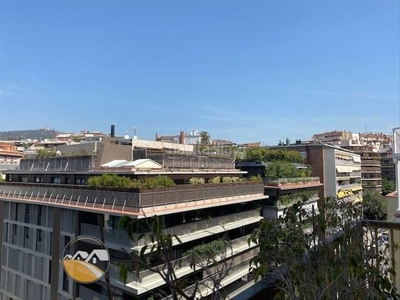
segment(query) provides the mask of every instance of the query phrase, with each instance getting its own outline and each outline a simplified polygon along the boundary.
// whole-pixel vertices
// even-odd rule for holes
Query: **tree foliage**
[[[395,182],[386,178],[383,178],[382,181],[382,194],[385,195],[386,195],[396,190],[396,186]]]
[[[210,243],[197,246],[187,252],[185,257],[189,262],[189,266],[194,270],[202,270],[204,279],[191,280],[179,277],[176,272],[181,266],[182,260],[176,259],[174,247],[182,243],[178,236],[163,232],[160,217],[156,216],[142,220],[135,219],[128,216],[122,217],[119,222],[119,227],[125,229],[129,238],[134,241],[138,241],[144,237],[148,242],[141,249],[139,255],[133,255],[131,260],[120,262],[120,278],[126,284],[129,273],[136,273],[138,278],[141,270],[147,270],[160,276],[169,290],[170,295],[165,294],[162,290],[155,292],[152,297],[159,299],[169,296],[174,300],[181,299],[197,299],[200,294],[201,288],[207,288],[212,291],[211,299],[222,299],[221,281],[227,276],[233,262],[233,259],[226,259],[228,253],[231,248],[227,239],[218,239]],[[137,227],[147,228],[147,233],[137,234]],[[150,257],[159,264],[154,264],[149,258]]]
[[[380,194],[376,192],[370,192],[363,195],[363,201],[362,203],[364,215],[367,219],[382,220],[386,220],[387,218],[387,201],[385,197]]]
[[[268,164],[265,169],[265,177],[272,179],[285,178],[291,178],[300,177],[300,173],[296,167],[291,163],[284,161],[273,161],[275,162],[268,163]]]
[[[38,149],[37,152],[37,157],[40,158],[56,157],[56,152],[54,150],[50,149]]]
[[[208,132],[206,131],[201,131],[200,134],[200,144],[203,146],[209,145],[210,143],[210,136]]]
[[[245,155],[237,158],[243,161],[262,161],[266,162],[283,161],[294,163],[303,163],[304,159],[299,152],[293,150],[281,149],[276,150],[270,149],[266,147],[252,147],[245,150]]]
[[[400,299],[390,281],[394,272],[390,255],[385,255],[387,248],[373,246],[378,244],[374,231],[369,225],[363,226],[361,222],[363,217],[361,204],[355,204],[336,199],[328,198],[320,209],[320,215],[311,214],[305,210],[301,201],[286,210],[284,215],[278,219],[262,219],[249,240],[259,245],[260,251],[251,263],[251,269],[257,280],[269,274],[274,274],[276,279],[269,282],[278,290],[277,299]]]

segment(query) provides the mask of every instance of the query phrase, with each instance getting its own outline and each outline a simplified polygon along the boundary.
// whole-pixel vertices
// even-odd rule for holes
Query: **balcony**
[[[141,283],[141,285],[145,286],[152,283],[155,278],[159,279],[159,275],[149,270],[144,270],[137,273],[130,273],[129,276],[128,282],[136,282]],[[226,258],[233,255],[236,255],[241,252],[249,249],[255,246],[254,245],[250,246],[247,243],[247,242],[251,235],[247,235],[242,237],[241,237],[234,240],[230,241],[230,245],[231,249],[228,249]],[[193,271],[190,267],[190,262],[189,257],[185,256],[172,262],[175,270],[176,271],[180,270],[181,273],[187,273],[187,272],[191,273]],[[247,259],[249,255],[251,259],[255,254],[255,253],[251,251],[245,253],[252,253],[250,254],[242,254],[247,255],[246,258]],[[162,268],[163,266],[162,264],[156,268]],[[118,267],[113,267],[118,270]],[[183,269],[187,268],[186,272]]]
[[[164,234],[174,234],[180,237],[185,236],[182,242],[196,239],[190,235],[203,231],[207,231],[211,232],[213,227],[219,227],[223,230],[222,226],[227,227],[226,225],[231,224],[229,227],[239,227],[247,220],[251,223],[255,223],[259,221],[260,217],[260,212],[256,210],[251,210],[204,220],[196,221],[163,229]],[[146,244],[150,244],[151,242],[147,235],[138,241],[133,241],[129,239],[125,231],[114,229],[104,229],[104,235],[106,243],[110,243],[116,245],[120,245],[131,248],[134,247],[142,247]],[[88,235],[100,238],[100,232],[98,226],[84,223],[81,223],[81,234]],[[208,233],[209,235],[213,233]]]
[[[45,184],[11,183],[7,182],[5,183],[0,183],[0,197],[4,199],[18,200],[29,202],[40,202],[48,205],[74,207],[82,209],[92,210],[111,211],[122,213],[140,213],[144,210],[153,211],[158,208],[162,210],[168,206],[169,209],[178,209],[189,205],[211,205],[234,201],[242,201],[260,199],[264,198],[263,192],[263,184],[256,182],[222,183],[221,184],[185,185],[180,185],[168,188],[142,189],[97,189],[84,186],[76,186]]]
[[[265,178],[264,183],[266,187],[271,187],[290,188],[295,188],[313,186],[317,186],[321,185],[319,177],[299,177],[297,178],[288,178],[270,179],[266,179]]]

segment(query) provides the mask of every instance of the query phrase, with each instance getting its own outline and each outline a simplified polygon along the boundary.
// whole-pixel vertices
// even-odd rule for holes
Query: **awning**
[[[355,187],[350,189],[354,192],[361,191],[362,189],[362,187],[360,186],[359,187]]]
[[[342,198],[352,196],[354,194],[352,190],[348,189],[344,190],[339,190],[337,193],[337,198]]]
[[[359,156],[353,156],[353,160],[354,162],[358,162],[361,163],[361,157]]]
[[[362,198],[360,197],[356,197],[353,201],[353,203],[357,203],[362,201]]]
[[[345,166],[336,166],[336,168],[337,172],[342,173],[350,173],[351,171],[350,172],[349,167]]]

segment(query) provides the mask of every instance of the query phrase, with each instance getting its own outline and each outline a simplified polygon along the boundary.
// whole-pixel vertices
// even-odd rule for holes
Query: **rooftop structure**
[[[233,252],[226,258],[234,262],[232,272],[220,283],[227,291],[252,282],[249,276],[249,262],[258,250],[252,245],[248,246],[247,239],[262,217],[256,208],[265,197],[263,183],[257,182],[215,183],[217,178],[239,178],[244,172],[234,169],[231,164],[217,168],[214,160],[214,168],[186,168],[181,164],[176,169],[168,165],[168,152],[162,155],[165,165],[159,161],[142,158],[131,161],[129,157],[124,158],[117,155],[105,162],[106,142],[96,155],[74,156],[69,157],[63,156],[22,160],[20,170],[7,172],[6,182],[0,184],[0,222],[1,290],[2,298],[68,299],[75,297],[82,299],[103,299],[106,293],[104,282],[82,285],[72,281],[65,275],[60,264],[60,254],[64,246],[73,238],[80,235],[87,235],[100,238],[100,230],[104,230],[104,241],[111,254],[110,282],[114,299],[137,299],[150,296],[153,291],[165,289],[165,283],[158,275],[146,270],[128,276],[128,282],[124,285],[119,278],[118,261],[129,259],[128,253],[132,252],[138,254],[149,240],[145,238],[138,241],[131,241],[125,232],[118,229],[118,222],[121,216],[129,215],[134,218],[145,219],[158,214],[162,220],[163,232],[177,235],[182,242],[174,244],[177,265],[176,274],[180,278],[207,280],[207,275],[190,267],[185,253],[197,245],[210,242],[227,233]],[[144,179],[166,174],[175,181],[176,186],[150,189],[127,188],[123,189],[91,187],[87,185],[89,178],[109,173],[134,179]],[[213,180],[214,184],[187,184],[194,177]],[[117,144],[113,141],[118,153],[125,153],[123,149],[132,147]],[[206,287],[198,291],[205,297],[209,291]],[[212,158],[207,158],[202,163],[212,164]],[[146,228],[142,228],[141,232],[146,233]],[[189,162],[195,159],[192,155]]]

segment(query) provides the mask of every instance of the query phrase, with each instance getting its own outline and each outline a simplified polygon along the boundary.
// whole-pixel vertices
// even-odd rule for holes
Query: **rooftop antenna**
[[[131,142],[131,146],[132,148],[131,147],[132,157],[132,162],[134,159],[134,140],[137,139],[137,127],[132,127],[133,133],[132,141]]]

